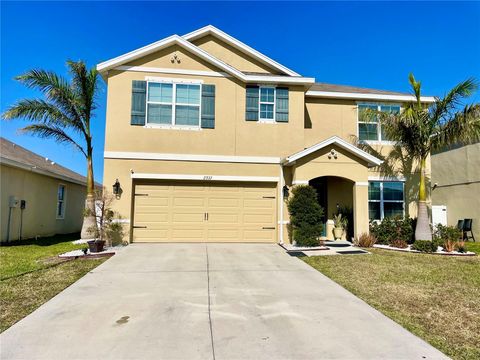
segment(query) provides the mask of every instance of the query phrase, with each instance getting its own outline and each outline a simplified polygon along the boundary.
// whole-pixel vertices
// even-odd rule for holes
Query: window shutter
[[[288,122],[289,112],[289,93],[288,88],[276,88],[276,117],[275,117],[277,122]]]
[[[249,121],[258,121],[259,115],[259,87],[257,86],[247,86],[246,91],[246,120]]]
[[[201,104],[202,108],[201,111],[201,128],[205,128],[212,129],[215,127],[215,85],[202,85]]]
[[[145,125],[146,111],[146,81],[142,81],[132,80],[132,93],[131,116],[131,125]]]

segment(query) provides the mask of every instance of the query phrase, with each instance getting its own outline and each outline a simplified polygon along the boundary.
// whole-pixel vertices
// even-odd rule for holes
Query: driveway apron
[[[0,335],[0,359],[274,359],[442,359],[446,356],[383,315],[299,259],[290,257],[278,245],[264,244],[133,244],[126,248]]]

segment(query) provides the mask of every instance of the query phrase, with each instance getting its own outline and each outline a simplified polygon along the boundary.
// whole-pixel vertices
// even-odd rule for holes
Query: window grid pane
[[[401,182],[384,182],[383,185],[383,196],[384,200],[390,200],[403,201],[404,196],[403,191],[403,183]]]
[[[368,197],[369,200],[379,200],[381,199],[380,194],[380,182],[369,182]]]
[[[378,124],[374,123],[359,123],[359,140],[378,140]]]
[[[273,119],[274,117],[274,108],[273,104],[260,104],[260,118],[263,119]]]
[[[176,84],[176,102],[183,104],[200,105],[200,85]]]
[[[388,217],[392,218],[397,217],[403,217],[403,202],[386,202],[383,204],[384,208],[384,218]]]
[[[274,101],[274,88],[260,88],[260,101],[263,102],[268,102],[273,103]]]
[[[172,124],[172,105],[170,105],[148,104],[148,108],[147,113],[148,114],[147,121],[148,123],[159,124]]]
[[[156,83],[149,83],[148,86],[148,101],[151,102],[160,102],[171,103],[172,101],[172,92],[173,86],[172,84]]]
[[[175,124],[178,125],[190,125],[190,126],[199,124],[199,107],[179,105],[176,106],[175,117]]]
[[[370,221],[377,220],[381,220],[381,216],[380,207],[381,203],[379,202],[369,202],[369,219]]]

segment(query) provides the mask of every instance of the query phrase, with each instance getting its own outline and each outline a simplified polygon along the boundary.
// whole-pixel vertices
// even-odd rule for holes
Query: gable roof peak
[[[242,52],[273,68],[278,70],[283,73],[290,76],[301,76],[301,75],[279,63],[256,50],[230,35],[210,24],[201,28],[184,35],[183,34],[183,38],[189,41],[193,41],[197,39],[210,34],[220,39],[236,48]]]

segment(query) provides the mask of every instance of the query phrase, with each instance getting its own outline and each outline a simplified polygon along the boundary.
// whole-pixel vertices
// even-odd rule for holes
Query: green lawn
[[[56,255],[72,250],[84,247],[86,245],[72,245],[71,241],[79,238],[79,234],[72,234],[46,238],[32,239],[19,242],[15,242],[15,246],[0,246],[0,333],[30,313],[91,270],[103,262],[106,258],[98,259],[84,259],[66,261],[59,259]]]
[[[479,256],[463,258],[422,254],[412,254],[376,249],[368,249],[372,255],[351,255],[308,257],[301,258],[306,262],[418,336],[422,338],[449,356],[456,359],[480,359],[480,260]],[[480,246],[476,244],[469,244],[469,250],[480,252]]]

